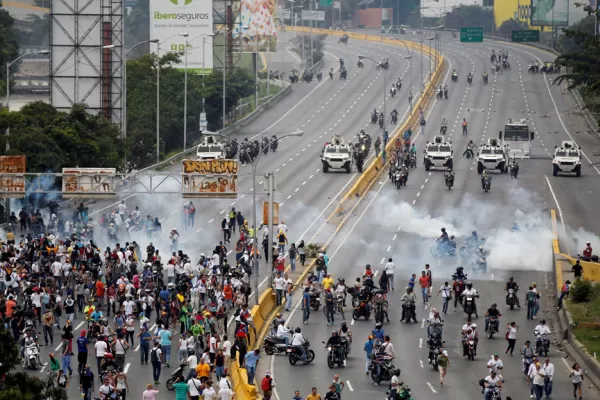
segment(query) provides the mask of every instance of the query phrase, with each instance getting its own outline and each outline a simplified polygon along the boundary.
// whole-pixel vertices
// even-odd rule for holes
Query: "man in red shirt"
[[[423,302],[425,306],[427,304],[429,299],[428,296],[430,284],[429,283],[430,281],[429,276],[426,275],[426,271],[422,271],[422,275],[419,279],[419,282],[423,298]]]

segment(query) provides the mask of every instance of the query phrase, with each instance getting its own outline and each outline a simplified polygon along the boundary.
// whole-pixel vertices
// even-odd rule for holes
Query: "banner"
[[[24,197],[25,193],[25,184],[26,160],[26,156],[0,156],[0,194],[4,197]],[[19,176],[6,176],[5,173],[16,174],[24,174]]]
[[[170,52],[186,52],[186,41],[188,42],[187,51],[187,65],[188,71],[199,73],[210,73],[213,67],[213,45],[212,38],[205,36],[213,33],[213,20],[212,1],[202,0],[150,0],[150,38],[159,40],[161,53]],[[185,68],[185,56],[181,56],[181,64],[176,65],[177,68]],[[151,44],[151,51],[156,52],[159,44]],[[188,38],[179,35],[187,32]]]
[[[233,36],[241,38],[241,52],[277,52],[277,0],[242,0],[233,3],[234,11],[234,15],[239,14],[239,24],[236,23],[233,28]]]
[[[117,170],[113,168],[63,168],[62,173],[62,193],[64,198],[86,197],[87,198],[107,198],[115,196],[115,191],[113,185],[113,181]]]
[[[238,189],[238,160],[217,159],[204,161],[200,160],[183,160],[182,165],[182,196],[185,198],[236,198]]]
[[[325,21],[325,11],[315,10],[301,10],[302,12],[302,20],[307,21]]]
[[[568,26],[569,0],[531,0],[531,26]]]

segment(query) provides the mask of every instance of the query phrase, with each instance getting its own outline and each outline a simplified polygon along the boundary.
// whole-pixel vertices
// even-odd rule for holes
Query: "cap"
[[[270,370],[269,372],[268,370],[265,374],[265,376],[271,376]]]

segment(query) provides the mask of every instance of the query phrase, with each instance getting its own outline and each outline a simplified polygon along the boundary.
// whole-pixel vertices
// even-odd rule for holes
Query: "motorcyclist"
[[[352,333],[349,329],[347,325],[346,321],[343,321],[338,331],[338,334],[340,338],[342,345],[346,347],[345,352],[347,355],[350,351],[350,346],[352,342]]]
[[[102,360],[100,365],[101,377],[108,371],[115,371],[119,369],[119,366],[111,353],[106,353]]]
[[[463,153],[463,158],[465,158],[467,154],[470,154],[470,157],[473,158],[474,156],[473,150],[475,146],[472,140],[470,140],[467,145],[466,149]]]
[[[304,347],[304,345],[306,341],[303,335],[302,336],[301,328],[297,326],[293,335],[291,344],[300,355],[301,358],[303,362],[306,362],[307,358],[306,357],[306,353]]]
[[[478,257],[487,257],[487,252],[484,248],[483,245],[479,245],[481,246],[478,246],[475,252],[475,256]]]
[[[519,169],[519,165],[516,159],[513,159],[513,163],[510,166],[511,169],[514,170],[515,170],[515,177],[517,176]]]
[[[582,257],[584,261],[591,261],[591,258],[593,254],[593,250],[589,241],[587,241],[586,244],[586,246],[582,253]]]
[[[396,92],[396,88],[394,84],[392,84],[390,88],[390,92],[394,92],[394,93]]]
[[[337,329],[336,331],[332,331],[332,335],[328,340],[326,344],[327,347],[331,346],[339,360],[343,360],[343,364],[345,368],[346,365],[346,359],[344,351],[342,351],[341,339],[339,335]]]
[[[443,320],[441,318],[440,314],[435,308],[431,308],[430,310],[429,317],[427,321],[429,325],[427,329],[428,337],[429,338],[431,337],[433,330],[432,324],[443,324]],[[440,338],[441,336],[441,331],[440,333]]]
[[[411,287],[407,287],[406,289],[406,293],[402,296],[400,300],[404,302],[403,304],[402,311],[402,317],[400,321],[401,322],[405,320],[406,316],[406,309],[409,308],[415,309],[416,300],[416,296]],[[414,321],[417,322],[416,317],[416,312],[414,312]]]
[[[483,188],[485,191],[485,184],[488,179],[491,179],[489,172],[485,166],[484,165],[481,177],[482,190]]]
[[[506,299],[508,303],[508,293],[509,289],[513,289],[514,290],[514,294],[515,302],[518,308],[520,308],[520,304],[517,292],[519,288],[517,282],[515,282],[513,277],[509,277],[509,279],[506,285],[505,289],[507,293]]]
[[[476,318],[478,317],[476,304],[475,297],[477,295],[477,291],[473,288],[473,284],[470,282],[468,282],[465,289],[461,295],[464,298],[471,296],[473,297],[473,310],[475,314]]]
[[[485,332],[487,332],[489,328],[490,318],[492,319],[496,318],[495,325],[496,331],[498,331],[499,327],[499,323],[498,318],[502,316],[500,312],[497,308],[497,304],[493,303],[490,308],[486,311],[484,318],[485,328]]]
[[[526,375],[529,373],[529,368],[534,361],[535,357],[535,353],[533,348],[531,347],[531,343],[528,339],[524,345],[523,349],[521,350],[521,354],[523,357],[523,370]]]
[[[472,231],[472,235],[466,241],[469,246],[475,246],[479,244],[479,240],[478,235],[476,231]]]
[[[457,80],[458,76],[458,74],[456,70],[454,69],[453,68],[452,77],[452,78]]]
[[[445,243],[449,241],[449,238],[445,228],[441,228],[441,234],[439,238],[438,237],[438,241],[440,241],[443,243]]]
[[[546,321],[543,319],[539,321],[539,324],[535,327],[534,331],[536,335],[536,336],[545,335],[550,335],[551,333],[550,329],[549,328],[546,324]]]
[[[443,118],[441,122],[440,129],[440,133],[445,133],[443,132],[446,127],[447,130],[447,122],[446,118]]]
[[[455,237],[453,234],[449,239],[447,245],[449,254],[455,254],[456,250],[456,242]]]
[[[430,311],[429,319],[427,320],[428,324],[429,324],[427,328],[428,338],[427,342],[429,349],[429,364],[434,359],[433,349],[438,349],[442,347],[443,341],[442,342],[443,334],[443,321],[438,311],[433,308]]]
[[[472,81],[473,76],[472,72],[469,72],[467,76],[467,79]]]
[[[414,143],[411,146],[411,147],[409,151],[412,154],[416,154],[417,151],[416,146]]]
[[[517,223],[514,223],[511,229],[513,233],[514,232],[519,232],[520,230],[520,229]]]
[[[286,346],[289,346],[290,344],[291,331],[286,327],[285,328],[284,324],[279,324],[277,328],[277,338],[281,340],[285,341]]]
[[[466,277],[466,275],[464,273],[464,268],[461,266],[460,266],[456,268],[456,271],[453,277],[457,280],[461,281],[465,279]]]
[[[487,376],[484,380],[484,399],[487,400],[491,400],[492,392],[494,388],[499,387],[497,388],[502,388],[502,383],[501,379],[497,376],[496,372],[492,371],[489,376]]]
[[[373,336],[378,340],[383,341],[385,336],[384,331],[384,330],[382,327],[382,323],[377,323],[374,330],[372,332]]]
[[[454,180],[455,176],[455,175],[451,168],[448,168],[444,175],[445,180]]]

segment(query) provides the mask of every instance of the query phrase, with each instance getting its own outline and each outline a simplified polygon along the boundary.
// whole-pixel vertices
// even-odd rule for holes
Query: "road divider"
[[[322,248],[327,248],[366,195],[378,177],[385,168],[386,162],[380,154],[364,171],[353,186],[342,199],[340,203],[323,224],[335,223],[336,228]],[[418,124],[420,115],[418,110],[426,109],[433,97],[434,89],[442,75],[445,65],[442,57],[434,50],[423,46],[423,53],[432,56],[438,55],[439,62],[429,82],[421,95],[414,105],[411,113],[404,123],[393,131],[385,150],[388,154],[393,148],[396,137],[400,136],[405,130]],[[270,323],[275,314],[281,311],[281,306],[277,306],[274,293],[271,288],[267,288],[259,297],[259,304],[252,307],[251,314],[256,331],[255,338],[251,335],[248,339],[248,349],[260,348],[265,336],[268,332]],[[255,400],[260,395],[256,385],[249,385],[245,369],[239,367],[239,361],[231,362],[230,369],[230,374],[238,400]],[[382,39],[378,36],[368,35],[361,35],[350,33],[349,37],[361,40],[376,42],[384,42],[393,45],[402,45],[399,41]],[[294,289],[301,287],[308,274],[315,267],[316,259],[311,259],[294,284]],[[323,33],[335,36],[341,36],[344,32],[313,29],[313,33]],[[412,42],[406,41],[407,46],[419,51],[421,46]],[[297,31],[308,31],[308,29],[296,26]],[[260,382],[260,376],[255,376],[255,382]],[[312,238],[308,243],[312,242]]]

